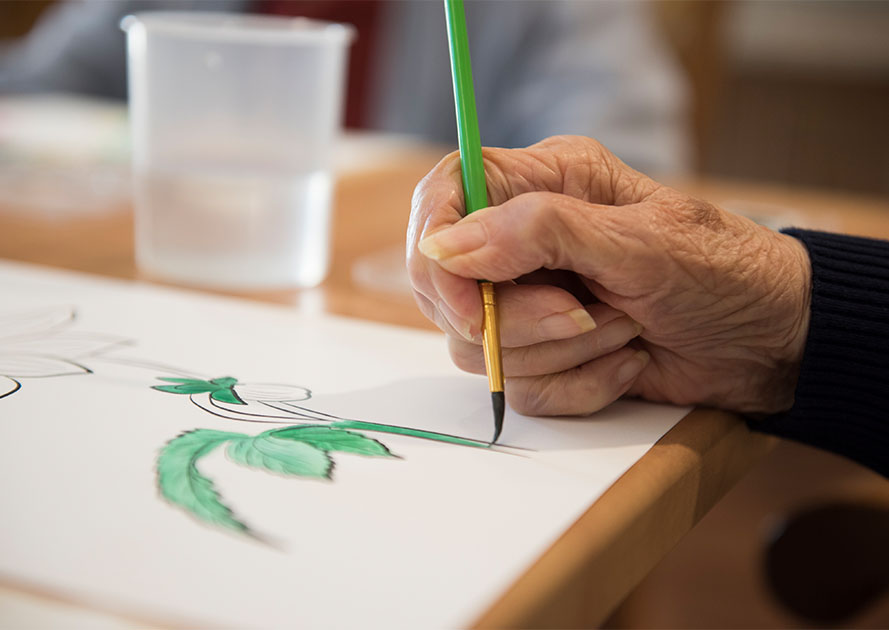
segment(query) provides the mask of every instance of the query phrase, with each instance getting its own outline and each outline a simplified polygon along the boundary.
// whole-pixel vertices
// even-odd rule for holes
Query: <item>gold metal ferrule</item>
[[[490,392],[504,392],[504,379],[502,365],[502,355],[499,326],[497,314],[497,308],[493,283],[486,281],[479,283],[483,304],[483,344],[486,369],[489,381]]]

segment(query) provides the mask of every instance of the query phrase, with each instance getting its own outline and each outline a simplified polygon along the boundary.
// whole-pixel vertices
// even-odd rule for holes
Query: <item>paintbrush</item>
[[[456,110],[459,150],[466,210],[467,214],[488,206],[488,200],[476,108],[463,0],[444,0]],[[496,442],[502,430],[505,405],[501,347],[494,287],[491,282],[480,279],[479,283],[483,307],[483,343],[485,362],[492,399],[495,429],[491,444]]]

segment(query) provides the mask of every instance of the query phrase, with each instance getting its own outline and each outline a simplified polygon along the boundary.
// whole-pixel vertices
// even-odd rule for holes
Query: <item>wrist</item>
[[[783,267],[781,291],[787,295],[787,311],[784,315],[787,319],[787,324],[780,327],[779,332],[783,337],[778,343],[779,352],[775,358],[775,387],[771,402],[765,412],[772,413],[786,411],[792,407],[809,331],[811,312],[812,274],[811,263],[808,251],[804,244],[794,237],[782,234],[775,234],[780,241],[782,256],[788,261]]]

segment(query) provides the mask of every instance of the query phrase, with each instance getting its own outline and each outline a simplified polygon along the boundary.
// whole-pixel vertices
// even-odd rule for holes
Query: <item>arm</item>
[[[808,251],[812,269],[811,315],[809,331],[792,408],[787,412],[759,421],[750,421],[751,428],[803,442],[845,455],[889,477],[889,242],[796,229],[783,230],[804,244]]]

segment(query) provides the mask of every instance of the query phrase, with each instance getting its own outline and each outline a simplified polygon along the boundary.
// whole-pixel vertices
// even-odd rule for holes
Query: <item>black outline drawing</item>
[[[93,370],[82,363],[83,359],[100,357],[106,352],[133,344],[130,340],[104,334],[90,333],[69,330],[76,320],[76,310],[71,305],[18,311],[0,312],[0,375],[16,384],[14,388],[0,394],[0,400],[23,389],[21,379],[46,378],[92,374]],[[41,373],[26,365],[29,360],[54,364],[57,370],[46,370]],[[22,361],[18,370],[15,366],[15,359]]]
[[[22,390],[21,378],[51,378],[95,373],[81,362],[86,359],[146,370],[163,383],[151,387],[164,393],[186,394],[191,404],[213,416],[240,422],[283,425],[254,435],[200,428],[183,432],[162,446],[156,461],[156,482],[161,498],[202,522],[257,537],[256,533],[235,517],[209,479],[203,476],[196,466],[197,460],[224,444],[228,459],[237,464],[288,476],[333,479],[335,463],[331,453],[342,452],[369,457],[401,458],[390,451],[388,446],[363,432],[392,434],[517,456],[528,449],[484,442],[455,435],[341,417],[295,404],[312,399],[312,391],[305,387],[286,384],[241,382],[232,377],[206,378],[170,365],[133,358],[108,355],[109,351],[136,345],[133,340],[102,334],[69,331],[78,316],[71,305],[0,314],[0,379],[8,379],[15,386],[0,395],[0,400]],[[9,357],[39,358],[74,368],[70,371],[23,375],[4,368],[14,364]],[[322,476],[299,458],[300,449],[320,461],[318,453],[322,453],[327,463]],[[262,387],[281,390],[277,395],[272,391],[262,392]],[[240,454],[237,462],[232,455],[232,448]],[[158,373],[176,375],[160,377]],[[48,351],[55,344],[56,352]]]

